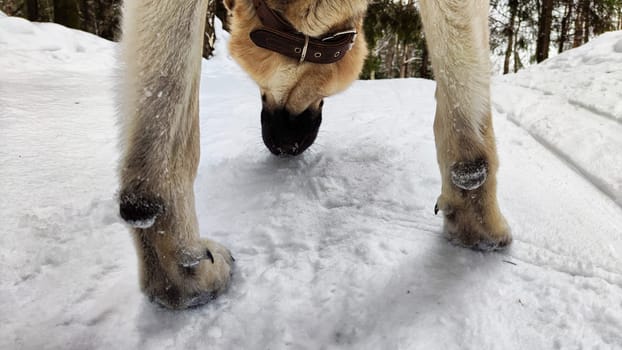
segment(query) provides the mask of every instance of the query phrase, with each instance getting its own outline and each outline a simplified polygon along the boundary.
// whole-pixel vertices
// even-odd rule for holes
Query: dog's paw
[[[231,277],[234,259],[228,249],[214,241],[202,239],[197,245],[183,248],[178,250],[173,259],[164,258],[160,263],[164,265],[164,269],[168,273],[155,279],[151,285],[146,286],[145,293],[155,302],[167,308],[174,309],[182,309],[200,306],[214,299],[228,287]]]
[[[494,208],[489,208],[470,205],[468,202],[461,205],[457,203],[448,203],[441,195],[435,207],[435,213],[442,212],[444,217],[444,231],[448,239],[452,244],[480,251],[495,251],[502,250],[508,247],[512,241],[512,237],[510,229],[505,220],[497,208],[495,203]]]

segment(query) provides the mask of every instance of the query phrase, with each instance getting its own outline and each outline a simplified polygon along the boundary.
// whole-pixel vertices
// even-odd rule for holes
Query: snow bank
[[[580,47],[570,50],[520,72],[498,79],[502,81],[506,80],[521,86],[560,96],[568,99],[570,103],[588,109],[604,117],[622,122],[622,68],[622,30],[603,34]]]
[[[108,69],[114,65],[114,59],[109,53],[114,48],[114,44],[89,33],[71,29],[52,23],[34,23],[22,18],[16,17],[0,16],[0,50],[1,54],[0,69],[4,71],[12,70],[23,71],[25,64],[29,64],[29,70],[38,70],[43,68],[36,65],[60,63],[71,63],[74,70],[96,70],[104,68]]]
[[[554,152],[571,164],[605,193],[622,205],[622,131],[622,59],[622,31],[605,34],[576,49],[565,52],[538,65],[529,68],[513,75],[509,75],[496,79],[497,88],[493,88],[495,105],[499,111],[507,114],[508,118],[526,129]]]

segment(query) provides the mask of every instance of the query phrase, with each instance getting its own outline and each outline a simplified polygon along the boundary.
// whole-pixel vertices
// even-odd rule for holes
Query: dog
[[[193,186],[199,160],[198,97],[203,35],[208,0],[167,1],[163,0],[127,0],[124,6],[123,35],[120,58],[122,63],[119,96],[122,152],[119,169],[119,215],[131,226],[139,262],[141,290],[152,300],[168,308],[181,309],[201,305],[218,296],[229,284],[234,259],[226,248],[212,240],[200,238],[194,204]],[[258,85],[262,102],[261,118],[262,138],[268,150],[276,155],[298,156],[313,144],[321,124],[323,99],[347,88],[358,76],[367,53],[362,27],[368,0],[225,0],[231,20],[230,54]],[[491,117],[488,15],[489,0],[421,0],[419,6],[437,86],[434,130],[442,187],[434,212],[444,214],[444,231],[452,242],[470,248],[487,251],[506,248],[512,240],[510,230],[497,204],[496,191],[497,154]]]

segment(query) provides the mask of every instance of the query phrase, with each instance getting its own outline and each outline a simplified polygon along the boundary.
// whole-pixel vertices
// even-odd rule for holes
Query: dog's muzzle
[[[279,156],[286,155],[296,156],[302,153],[313,144],[317,136],[322,119],[322,108],[316,109],[309,108],[299,115],[293,115],[285,109],[269,110],[264,107],[261,113],[262,136],[264,143],[270,151],[272,153]]]

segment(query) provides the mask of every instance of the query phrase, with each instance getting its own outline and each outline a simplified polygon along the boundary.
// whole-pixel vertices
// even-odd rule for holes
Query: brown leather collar
[[[330,64],[338,61],[352,48],[357,32],[353,29],[330,34],[317,38],[310,37],[300,32],[296,29],[286,20],[266,5],[265,0],[253,0],[256,13],[263,24],[262,28],[255,30],[250,33],[251,40],[258,46],[298,60],[300,63],[307,62],[322,64]]]

